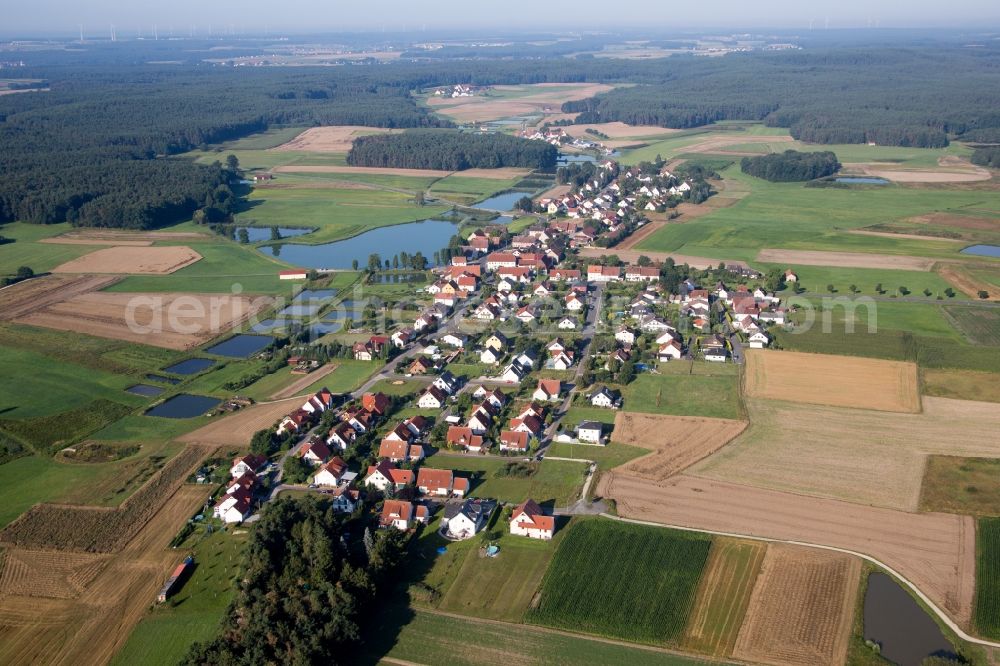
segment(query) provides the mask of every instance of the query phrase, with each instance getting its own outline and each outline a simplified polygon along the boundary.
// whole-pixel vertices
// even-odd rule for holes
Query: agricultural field
[[[928,288],[932,293],[932,299],[941,296],[947,299],[945,292],[950,286],[955,292],[955,298],[962,298],[963,293],[936,272],[917,270],[795,265],[794,269],[798,278],[798,282],[786,284],[786,289],[778,294],[782,296],[792,296],[794,288],[805,289],[806,293],[832,297],[879,296],[892,297],[901,295],[899,287],[905,287],[911,296],[925,298],[923,291]],[[789,268],[788,263],[758,263],[753,264],[763,271],[773,268],[784,269]],[[879,300],[878,305],[898,305],[884,298]],[[849,289],[853,284],[857,289],[857,295]],[[880,294],[876,289],[879,284],[885,294]],[[828,288],[831,284],[836,292],[830,293]],[[916,303],[906,303],[905,305],[919,305]]]
[[[302,405],[302,397],[294,397],[269,403],[250,406],[228,415],[216,417],[208,424],[179,437],[178,441],[201,445],[232,446],[236,447],[245,446],[251,439],[254,433],[259,430],[272,427],[279,420]]]
[[[767,548],[764,543],[716,537],[713,542],[684,637],[683,648],[719,658],[728,657],[732,652],[750,600]]]
[[[557,537],[548,542],[507,535],[499,540],[500,552],[496,558],[485,558],[477,548],[469,548],[453,583],[448,588],[438,606],[439,610],[475,617],[514,622],[520,622],[532,601],[561,538],[561,532],[557,532]],[[508,528],[500,523],[499,528],[503,530]]]
[[[974,618],[975,627],[981,635],[994,639],[1000,639],[1000,518],[983,518],[978,521],[976,565],[976,598]]]
[[[398,133],[402,130],[389,130],[371,127],[340,125],[332,126],[313,127],[300,132],[284,142],[276,146],[263,146],[264,141],[259,141],[244,147],[251,148],[257,147],[272,148],[278,151],[296,151],[337,152],[346,153],[351,149],[354,139],[361,136],[390,133]]]
[[[535,627],[438,613],[395,605],[386,605],[382,613],[375,616],[371,633],[365,640],[371,662],[396,660],[408,663],[440,664],[445,663],[461,666],[492,666],[498,663],[530,664],[561,663],[577,666],[605,666],[609,664],[629,664],[633,666],[695,666],[709,663],[692,656],[678,654],[659,649],[608,641]]]
[[[576,521],[564,537],[545,576],[538,605],[530,610],[526,618],[529,623],[589,633],[636,642],[661,645],[678,643],[682,638],[694,600],[696,589],[708,556],[711,540],[704,536],[618,522],[605,519]]]
[[[740,434],[746,427],[746,422],[725,419],[664,416],[619,412],[612,440],[618,444],[636,445],[653,450],[650,454],[625,463],[621,471],[654,482],[661,482],[716,452]]]
[[[1000,458],[963,457],[952,455],[933,455],[928,457],[922,483],[919,507],[921,511],[933,511],[981,516],[1000,516]]]
[[[855,300],[847,293],[842,300],[833,294],[831,300],[816,298],[795,297],[789,301],[799,309],[790,317],[795,327],[785,335],[799,335],[815,328],[821,331],[840,332],[858,337],[860,345],[881,331],[905,331],[915,336],[947,338],[957,343],[965,342],[963,337],[950,322],[942,307],[933,303],[896,302],[889,300]]]
[[[739,419],[743,417],[743,409],[739,386],[739,368],[732,364],[713,364],[702,362],[673,362],[659,365],[659,374],[642,373],[637,376],[633,382],[622,388],[623,406],[627,411],[653,414],[687,416],[702,416],[718,418]]]
[[[1000,377],[993,373],[961,370],[921,369],[921,390],[923,395],[958,399],[971,400],[1000,403]]]
[[[192,537],[181,546],[182,551],[190,551],[195,558],[196,568],[180,590],[167,604],[158,606],[142,619],[129,636],[127,641],[111,662],[112,665],[121,666],[138,663],[154,665],[173,666],[179,662],[194,642],[212,638],[234,593],[242,550],[247,540],[245,535],[219,531],[209,535],[199,535]]]
[[[472,97],[457,98],[427,97],[424,102],[437,113],[457,123],[485,122],[524,116],[561,114],[561,104],[567,101],[581,100],[612,89],[610,85],[590,83],[542,83],[538,84],[495,86],[485,92]]]
[[[1000,347],[1000,308],[951,305],[945,308],[948,315],[955,322],[962,333],[974,344]]]
[[[825,266],[841,268],[858,268],[882,270],[929,271],[934,263],[931,259],[917,257],[832,251],[763,249],[758,252],[757,261],[766,263],[793,266]]]
[[[497,472],[509,462],[519,460],[515,458],[509,459],[451,455],[441,452],[426,459],[426,466],[431,468],[450,469],[459,474],[471,477],[471,496],[495,498],[505,502],[519,503],[530,497],[541,504],[553,503],[557,506],[567,506],[578,498],[587,467],[582,463],[567,461],[544,461],[534,464],[536,471],[526,478],[496,476]]]
[[[749,661],[781,665],[799,664],[803,666],[838,665],[845,662],[861,571],[861,560],[852,556],[804,548],[772,544],[767,549],[758,579],[750,599],[746,618],[737,640],[733,656]]]
[[[616,500],[618,514],[629,518],[699,529],[829,545],[867,554],[885,563],[911,581],[960,624],[970,620],[974,596],[975,528],[972,517],[938,513],[924,514],[875,507],[855,502],[819,498],[680,474],[664,484],[653,484],[617,471],[602,474],[599,495]]]
[[[612,443],[602,446],[553,442],[547,450],[546,456],[593,460],[598,463],[600,469],[612,469],[624,464],[629,461],[649,453],[649,449],[617,442],[612,437]]]
[[[924,465],[928,455],[947,455],[1000,458],[1000,410],[992,403],[924,397],[924,411],[919,414],[892,413],[869,410],[832,407],[809,407],[798,404],[749,400],[750,426],[741,437],[691,468],[694,475],[821,497],[829,497],[907,511],[916,511],[919,504]],[[836,424],[836,427],[820,427],[816,424]]]
[[[898,412],[920,412],[920,405],[916,366],[913,364],[781,351],[749,350],[746,354],[745,389],[747,397]]]
[[[41,273],[91,252],[95,248],[82,245],[48,244],[41,241],[69,231],[71,227],[66,223],[55,225],[41,225],[17,222],[0,225],[0,235],[15,241],[0,245],[0,275],[12,274],[21,266],[29,266],[37,273]]]
[[[118,246],[95,250],[52,269],[52,273],[98,273],[163,275],[175,272],[200,260],[202,256],[186,245],[148,247]]]

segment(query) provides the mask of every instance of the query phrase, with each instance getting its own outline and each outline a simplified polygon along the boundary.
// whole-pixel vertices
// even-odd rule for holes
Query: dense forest
[[[773,182],[801,182],[827,177],[837,172],[841,166],[835,154],[831,151],[813,152],[803,152],[787,150],[782,153],[776,153],[754,157],[744,157],[741,162],[741,169],[744,173]]]
[[[364,531],[356,539],[357,549],[347,548],[348,524],[346,517],[334,513],[328,503],[311,498],[282,499],[270,504],[255,527],[243,557],[239,587],[216,639],[194,645],[183,662],[190,665],[329,664],[353,664],[352,651],[357,647],[365,620],[369,618],[378,594],[390,584],[389,577],[403,558],[406,534],[397,530]]]
[[[346,160],[351,166],[455,170],[474,168],[491,168],[514,167],[548,170],[554,169],[558,156],[557,148],[545,142],[528,140],[504,134],[476,134],[454,130],[412,130],[399,134],[361,136],[355,139]]]
[[[680,128],[689,128],[724,120],[762,121],[771,126],[788,128],[796,139],[826,144],[874,142],[885,145],[931,147],[947,146],[949,138],[966,134],[985,140],[1000,133],[1000,56],[994,51],[891,49],[854,49],[836,51],[733,55],[718,59],[690,59],[686,62],[664,63],[664,84],[620,88],[591,99],[563,104],[564,112],[582,112],[577,121],[583,123],[612,121]]]
[[[1000,168],[1000,146],[989,146],[987,147],[980,147],[975,149],[970,159],[971,162],[977,165],[992,168]]]

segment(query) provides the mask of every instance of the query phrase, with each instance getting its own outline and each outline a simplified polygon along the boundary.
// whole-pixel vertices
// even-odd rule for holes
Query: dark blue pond
[[[888,575],[877,572],[869,575],[863,610],[864,638],[879,644],[882,656],[902,666],[918,666],[928,656],[954,656],[953,648],[934,621],[913,598]]]
[[[292,302],[316,301],[321,302],[332,299],[337,293],[337,289],[305,289],[297,294]]]
[[[517,201],[530,194],[529,193],[520,191],[509,191],[488,198],[482,201],[473,204],[473,207],[486,210],[492,210],[500,212],[508,211],[512,210]]]
[[[145,384],[136,384],[124,390],[129,393],[146,397],[154,397],[160,395],[165,390],[164,388]]]
[[[182,380],[175,378],[167,377],[162,375],[154,374],[147,374],[145,377],[147,380],[156,382],[172,384],[177,384]]]
[[[353,261],[357,260],[361,267],[366,267],[370,254],[378,254],[383,262],[404,251],[414,256],[418,251],[427,259],[429,264],[433,262],[434,253],[444,249],[459,229],[456,224],[442,220],[427,220],[375,229],[349,239],[318,245],[308,245],[288,244],[262,247],[261,251],[291,264],[305,268],[328,269],[351,269]]]
[[[248,233],[249,241],[253,243],[271,240],[272,235],[270,227],[237,227],[237,235],[240,228],[245,228]],[[278,229],[282,238],[296,237],[310,233],[315,230],[308,228],[293,228],[279,227]]]
[[[256,333],[268,332],[277,329],[282,328],[288,323],[284,320],[274,319],[265,319],[251,326],[250,330]]]
[[[170,398],[164,402],[146,411],[144,415],[168,418],[191,418],[205,414],[221,402],[218,398],[188,394],[179,394]]]
[[[269,345],[274,341],[274,337],[263,335],[257,335],[239,334],[229,339],[205,350],[208,353],[235,358],[245,358],[263,349]]]
[[[876,177],[837,177],[834,182],[849,184],[885,185],[891,183],[888,180]]]
[[[340,321],[344,319],[349,318],[356,320],[362,319],[364,315],[364,310],[368,304],[367,299],[362,301],[357,301],[350,299],[346,299],[332,308],[323,318],[324,321]]]
[[[980,244],[967,247],[960,251],[961,253],[979,256],[996,257],[1000,258],[1000,246],[992,245],[984,245]]]
[[[309,316],[316,314],[323,305],[319,303],[312,303],[294,304],[294,303],[277,312],[279,316],[292,316],[294,317]]]
[[[192,358],[164,368],[164,371],[174,374],[185,375],[189,375],[196,374],[214,365],[215,361],[211,359],[197,358]]]

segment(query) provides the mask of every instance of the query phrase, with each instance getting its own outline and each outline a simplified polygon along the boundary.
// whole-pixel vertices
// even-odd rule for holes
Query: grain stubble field
[[[197,251],[185,246],[151,246],[147,247],[125,246],[114,246],[94,251],[55,267],[52,273],[99,273],[164,275],[172,273],[199,261],[202,257]]]

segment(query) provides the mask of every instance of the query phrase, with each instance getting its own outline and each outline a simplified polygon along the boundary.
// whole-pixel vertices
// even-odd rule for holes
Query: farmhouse
[[[555,519],[551,516],[546,516],[540,506],[531,499],[527,499],[515,508],[511,516],[510,525],[510,534],[545,540],[552,539],[555,527]]]

